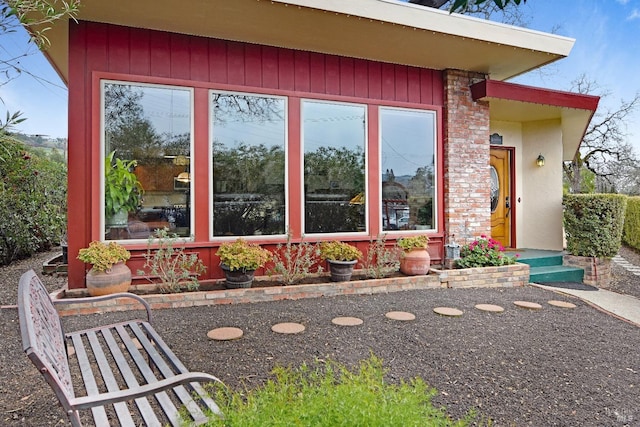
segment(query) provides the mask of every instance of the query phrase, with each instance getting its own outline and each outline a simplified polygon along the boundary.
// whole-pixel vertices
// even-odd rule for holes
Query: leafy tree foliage
[[[2,223],[0,227],[0,265],[5,265],[16,259],[24,258],[38,251],[47,249],[58,242],[66,228],[66,169],[64,164],[41,157],[27,150],[24,145],[11,136],[5,123],[0,129],[0,216]]]
[[[32,43],[38,48],[45,50],[51,45],[46,33],[54,21],[67,17],[76,17],[81,0],[5,0],[0,3],[0,35],[6,35],[17,31],[22,25],[29,28]],[[30,49],[19,55],[11,55],[3,48],[0,52],[0,87],[24,73],[38,79],[40,78],[21,67],[21,59],[37,52]]]

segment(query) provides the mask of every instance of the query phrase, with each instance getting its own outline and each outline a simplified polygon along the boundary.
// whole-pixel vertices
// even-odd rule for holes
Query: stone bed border
[[[520,287],[529,283],[529,266],[521,263],[507,266],[446,270],[431,269],[430,275],[386,278],[381,279],[355,280],[347,282],[330,282],[326,283],[254,288],[141,295],[154,309],[194,307],[222,304],[234,304],[322,297],[342,295],[367,295],[408,290],[450,288],[503,287]],[[119,299],[90,303],[67,304],[58,307],[61,316],[92,314],[100,312],[123,311],[142,309],[140,304],[132,303],[130,299]],[[66,298],[66,290],[62,289],[52,294],[53,299]]]

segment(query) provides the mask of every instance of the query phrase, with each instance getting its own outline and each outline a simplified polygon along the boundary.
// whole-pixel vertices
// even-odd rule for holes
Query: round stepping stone
[[[359,318],[353,317],[337,317],[333,319],[332,318],[332,323],[336,325],[343,326],[355,326],[363,324],[363,320]]]
[[[455,308],[447,307],[437,307],[432,310],[436,313],[445,316],[453,317],[457,317],[462,316],[463,312],[463,311],[460,310]]]
[[[478,304],[474,306],[476,307],[475,308],[480,310],[483,311],[494,313],[502,313],[504,310],[504,308],[500,306],[491,304]]]
[[[415,320],[416,316],[413,314],[408,312],[398,311],[392,311],[385,314],[386,317],[392,320],[405,321],[411,321]]]
[[[212,340],[221,341],[225,341],[238,339],[243,336],[243,332],[241,329],[233,327],[223,327],[217,328],[212,330],[207,333],[207,337]]]
[[[556,307],[567,308],[576,308],[576,305],[572,303],[564,301],[555,300],[551,300],[547,302],[549,304]]]
[[[538,310],[542,308],[540,304],[532,302],[524,301],[514,301],[514,304],[519,307],[534,310]]]
[[[273,325],[271,329],[274,332],[282,334],[295,334],[303,332],[306,327],[299,323],[283,322],[285,323],[281,323]]]

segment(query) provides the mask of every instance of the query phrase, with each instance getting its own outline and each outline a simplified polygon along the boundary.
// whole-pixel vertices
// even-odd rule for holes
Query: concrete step
[[[524,263],[529,265],[532,267],[537,267],[559,265],[563,265],[563,253],[559,251],[539,250],[524,249],[523,251],[514,251],[519,254],[518,262]]]
[[[529,258],[519,259],[518,261],[529,265],[533,268],[534,267],[555,266],[559,266],[563,265],[563,257],[560,253],[560,255],[541,257]]]
[[[580,268],[557,265],[552,265],[550,266],[546,266],[532,267],[530,270],[530,282],[537,283],[566,282],[573,282],[582,283],[584,274],[584,270]]]

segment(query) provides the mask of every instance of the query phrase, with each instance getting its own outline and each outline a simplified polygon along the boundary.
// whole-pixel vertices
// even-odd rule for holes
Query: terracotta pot
[[[91,296],[97,296],[128,291],[131,281],[131,271],[127,265],[123,262],[120,262],[112,266],[112,268],[104,272],[96,272],[93,268],[86,274],[86,286],[88,291]]]
[[[357,260],[349,261],[341,261],[327,260],[329,267],[331,281],[338,282],[349,281],[351,278],[355,264],[357,263]]]
[[[404,253],[400,262],[400,271],[406,275],[425,275],[429,273],[430,267],[430,256],[427,249],[414,249]]]
[[[255,270],[230,270],[226,264],[220,264],[221,267],[225,274],[226,280],[225,287],[230,289],[245,288],[250,288],[254,279]]]

